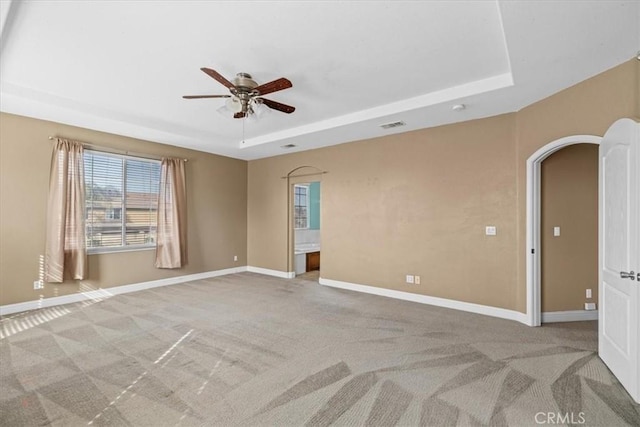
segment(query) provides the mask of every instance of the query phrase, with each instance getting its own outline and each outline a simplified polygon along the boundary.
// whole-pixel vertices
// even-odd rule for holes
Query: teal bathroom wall
[[[320,182],[312,182],[309,186],[310,207],[309,220],[309,229],[320,230]]]

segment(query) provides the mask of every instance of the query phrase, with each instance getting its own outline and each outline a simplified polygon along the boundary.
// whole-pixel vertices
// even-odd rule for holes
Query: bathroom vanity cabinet
[[[307,272],[317,270],[321,269],[320,268],[320,252],[318,251],[316,252],[308,252],[306,255],[306,270]]]

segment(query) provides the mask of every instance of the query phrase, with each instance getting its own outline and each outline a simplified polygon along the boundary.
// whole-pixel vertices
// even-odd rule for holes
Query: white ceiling
[[[279,1],[110,1],[1,1],[0,6],[0,111],[4,111],[249,160],[514,111],[632,58],[640,49],[640,2],[636,1]],[[266,97],[296,107],[292,115],[273,111],[257,120],[246,120],[243,141],[243,120],[224,117],[215,111],[225,102],[220,99],[183,100],[182,95],[228,93],[223,86],[199,70],[202,66],[212,68],[231,80],[237,72],[249,72],[259,84],[284,76],[292,81],[293,87]],[[402,120],[407,126],[383,131],[379,124]],[[468,107],[460,112],[451,111],[452,106],[463,102]],[[284,144],[298,145],[284,152]]]

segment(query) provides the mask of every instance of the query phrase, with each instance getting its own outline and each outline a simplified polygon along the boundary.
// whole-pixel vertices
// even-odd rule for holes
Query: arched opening
[[[598,319],[597,303],[598,299],[598,200],[599,145],[581,143],[567,146],[545,158],[541,165],[541,218],[540,222],[541,296],[541,323],[550,323],[594,320]]]
[[[552,154],[561,149],[571,145],[584,143],[591,144],[600,144],[602,137],[590,135],[575,135],[562,138],[551,142],[538,150],[527,160],[526,203],[526,266],[527,323],[531,326],[540,326],[542,320],[541,311],[541,237],[540,233],[541,211],[541,201],[540,197],[541,183],[541,163]]]
[[[318,270],[315,275],[319,277],[320,261],[320,218],[321,204],[320,199],[321,178],[326,172],[314,166],[300,166],[290,171],[286,176],[287,184],[287,272],[289,279],[313,270]],[[316,262],[317,266],[310,270],[306,268]]]

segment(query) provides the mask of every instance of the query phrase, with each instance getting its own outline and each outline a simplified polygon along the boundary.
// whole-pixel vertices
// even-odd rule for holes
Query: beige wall
[[[525,167],[527,158],[539,148],[560,137],[578,134],[602,135],[617,118],[640,115],[640,62],[631,60],[615,68],[532,105],[516,113],[249,162],[212,155],[8,114],[0,114],[0,305],[77,292],[83,288],[108,287],[236,266],[248,265],[282,271],[290,270],[287,247],[287,188],[282,176],[299,165],[313,165],[330,172],[322,177],[322,277],[524,311],[526,302],[525,283]],[[44,291],[32,291],[32,282],[38,278],[38,258],[43,249],[45,207],[51,146],[47,135],[57,135],[129,151],[191,158],[188,169],[190,265],[175,271],[153,269],[153,251],[90,255],[90,278],[84,282],[48,285]],[[405,285],[405,274],[421,275],[422,285]],[[496,225],[498,236],[484,236],[485,225]]]
[[[575,310],[584,310],[584,302],[598,302],[598,276],[598,146],[594,144],[577,144],[565,148],[554,153],[543,161],[541,167],[541,264],[542,312],[549,312]],[[587,288],[592,289],[592,298],[587,300],[585,292]],[[560,236],[553,236],[553,230],[556,226],[560,227]]]
[[[246,265],[247,162],[204,153],[55,123],[2,113],[0,117],[0,305],[35,300],[42,296],[49,297],[69,294],[100,287],[105,288],[188,274],[203,272]],[[47,139],[51,134],[116,149],[159,156],[185,157],[189,159],[187,168],[189,263],[185,268],[174,270],[162,270],[154,268],[154,250],[94,255],[89,255],[89,278],[80,282],[72,281],[58,285],[48,283],[43,290],[33,291],[33,281],[38,279],[39,256],[43,253],[46,205],[52,142]],[[239,257],[237,262],[232,261],[235,254]]]
[[[518,207],[518,251],[521,255],[518,259],[517,298],[516,310],[523,312],[526,308],[526,171],[526,161],[533,153],[550,142],[566,136],[575,135],[603,135],[612,123],[623,117],[640,117],[640,61],[632,59],[623,64],[533,104],[517,112],[517,163],[518,173],[517,177]]]
[[[282,271],[287,271],[287,183],[280,178],[297,166],[312,165],[328,171],[322,178],[322,257],[321,276],[325,278],[477,303],[524,312],[526,304],[525,231],[526,160],[539,148],[561,137],[579,134],[602,135],[618,117],[640,116],[638,97],[639,63],[635,59],[512,114],[253,161],[249,162],[248,265]],[[416,274],[422,277],[422,285],[404,285],[405,274]],[[499,229],[496,237],[484,237],[485,225],[495,225]]]
[[[329,172],[322,176],[321,234],[322,248],[321,277],[326,278],[503,307],[512,307],[514,299],[516,224],[515,164],[515,122],[513,113],[487,119],[423,130],[300,153],[249,162],[249,265],[283,271],[287,271],[286,218],[287,184],[281,177],[298,166],[311,165]],[[404,284],[406,274],[421,275],[421,285]],[[499,235],[490,238],[484,235],[485,225],[496,225]]]

